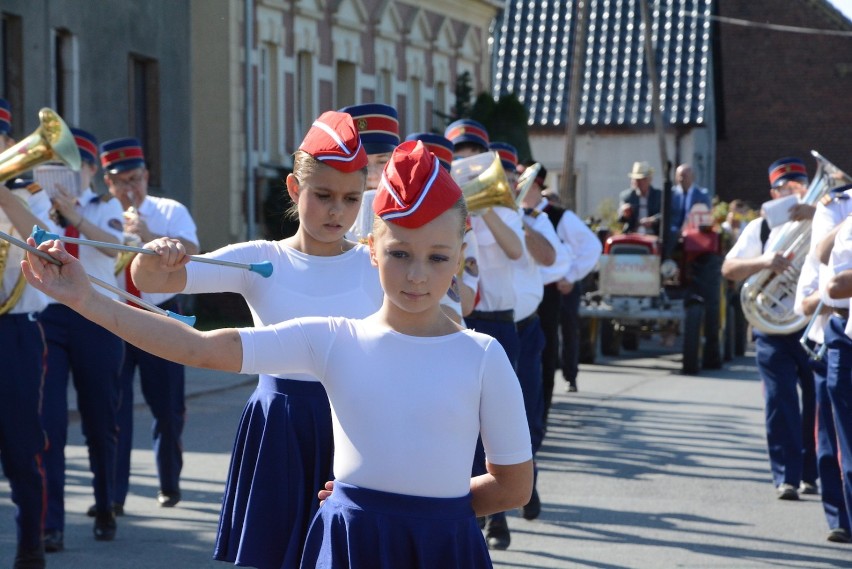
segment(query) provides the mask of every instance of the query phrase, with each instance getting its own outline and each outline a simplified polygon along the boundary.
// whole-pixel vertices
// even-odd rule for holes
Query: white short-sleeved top
[[[516,297],[514,312],[515,322],[521,321],[533,314],[537,309],[543,297],[544,287],[543,269],[552,267],[543,267],[536,262],[527,249],[524,255],[519,259],[513,261],[515,269],[514,273]],[[524,215],[523,219],[532,229],[542,235],[553,247],[558,261],[562,263],[562,275],[567,268],[568,259],[564,251],[560,259],[560,252],[564,247],[557,236],[552,224],[546,214],[534,215]]]
[[[758,257],[763,254],[764,250],[769,251],[779,239],[785,229],[792,222],[788,222],[779,226],[772,228],[766,242],[765,250],[760,238],[761,228],[764,218],[758,217],[748,223],[742,231],[739,237],[727,254],[725,259],[750,259]]]
[[[473,452],[480,433],[488,461],[500,465],[518,464],[531,459],[531,445],[519,382],[502,347],[493,337],[467,330],[440,337],[416,337],[404,335],[369,320],[353,320],[341,318],[306,318],[285,322],[272,327],[240,329],[243,352],[242,373],[265,373],[281,371],[319,376],[327,391],[332,408],[335,445],[334,474],[342,482],[382,491],[430,497],[458,497],[468,495]]]
[[[196,245],[199,244],[195,223],[186,207],[176,200],[161,197],[147,196],[137,210],[138,215],[145,221],[149,230],[154,234],[173,238],[184,239]],[[143,292],[140,297],[149,303],[158,305],[173,297],[174,293],[149,293]],[[118,275],[120,286],[125,287],[125,276],[123,272]]]
[[[339,316],[362,318],[375,313],[382,305],[383,295],[377,270],[371,265],[368,248],[361,244],[337,256],[315,256],[302,253],[278,241],[253,241],[228,246],[201,256],[249,264],[267,261],[272,262],[273,272],[268,278],[247,270],[204,263],[189,262],[186,266],[187,282],[183,292],[188,294],[218,292],[231,292],[241,294],[248,304],[255,326],[271,325],[295,318],[309,316]],[[318,381],[314,375],[287,376],[292,379]]]
[[[816,206],[814,217],[812,222],[810,251],[813,251],[820,241],[847,217],[852,211],[852,190],[847,190],[843,192],[831,192],[819,203]]]
[[[794,312],[799,315],[803,315],[803,301],[812,294],[820,290],[821,274],[821,266],[817,257],[811,252],[805,257],[799,279],[797,283],[796,295],[794,303]],[[815,322],[808,332],[808,338],[819,344],[824,343],[824,328],[828,321],[828,314],[821,314],[816,317]]]
[[[0,281],[0,300],[5,301],[11,296],[19,280],[23,278],[20,267],[20,263],[26,252],[12,244],[8,244],[9,249],[6,258],[6,266]],[[47,230],[56,233],[56,227],[49,222],[49,212],[52,205],[46,191],[40,191],[32,195],[25,189],[20,189],[11,190],[14,195],[27,203],[32,213],[45,224]],[[22,293],[15,305],[9,310],[9,314],[23,314],[42,311],[47,305],[49,300],[47,296],[28,284],[24,284]],[[4,232],[18,236],[12,224],[8,219],[4,219],[4,226],[0,228]],[[27,236],[20,236],[24,241]]]
[[[101,198],[88,187],[78,198],[77,210],[88,222],[115,237],[118,243],[123,243],[123,211],[119,201],[113,198]],[[110,284],[119,285],[115,273],[116,257],[105,255],[101,249],[85,245],[78,245],[78,251],[79,259],[89,275],[96,277]],[[102,294],[114,299],[119,299],[115,293],[102,289],[98,289]],[[56,232],[60,235],[64,235],[66,230],[58,226]],[[50,298],[50,304],[59,303]],[[86,238],[85,234],[81,234],[80,238]]]
[[[516,299],[513,274],[514,267],[512,261],[499,246],[487,225],[480,216],[472,216],[471,222],[478,244],[478,265],[480,273],[479,288],[480,297],[476,309],[480,311],[501,311],[515,308]],[[522,218],[517,211],[503,206],[493,207],[493,210],[507,226],[516,233],[525,251]]]
[[[852,217],[847,217],[842,223],[840,228],[835,237],[835,242],[831,254],[829,264],[829,268],[832,275],[838,274],[844,271],[852,269]],[[845,330],[848,337],[852,338],[852,319],[848,319]],[[852,308],[852,299],[846,299],[844,306],[848,308]],[[827,295],[824,289],[822,289],[823,294],[821,298],[826,299]]]

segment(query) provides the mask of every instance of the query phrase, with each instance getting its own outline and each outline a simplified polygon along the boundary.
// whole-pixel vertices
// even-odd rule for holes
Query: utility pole
[[[579,106],[581,86],[581,79],[584,67],[588,19],[590,0],[582,0],[576,2],[575,39],[569,83],[569,95],[566,106],[565,114],[565,135],[566,139],[560,187],[559,191],[561,201],[567,209],[576,210],[577,200],[577,191],[574,170],[576,144],[579,116]]]
[[[656,66],[656,52],[652,38],[652,24],[647,0],[639,0],[644,32],[644,42],[648,79],[651,90],[651,103],[653,119],[653,124],[658,140],[664,183],[661,208],[660,235],[662,242],[662,253],[664,259],[669,255],[672,237],[669,230],[669,221],[671,217],[671,193],[672,185],[665,138],[665,128],[660,103],[659,77]]]

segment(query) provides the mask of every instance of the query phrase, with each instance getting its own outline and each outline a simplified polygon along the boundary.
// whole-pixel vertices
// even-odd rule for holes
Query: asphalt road
[[[762,394],[753,359],[745,356],[727,364],[726,369],[693,377],[678,375],[679,357],[646,340],[639,351],[581,368],[578,393],[566,394],[561,379],[557,380],[556,398],[544,447],[538,457],[540,494],[544,505],[541,517],[530,523],[511,513],[512,545],[508,551],[492,553],[496,567],[508,569],[588,567],[602,569],[629,568],[722,568],[795,567],[814,569],[852,566],[852,546],[825,542],[827,529],[818,497],[808,496],[799,502],[777,501],[769,474],[762,423]],[[234,434],[245,399],[254,387],[250,378],[190,370],[187,389],[190,396],[185,442],[184,499],[175,509],[160,509],[155,502],[157,483],[150,445],[150,417],[143,405],[137,408],[134,441],[132,488],[114,543],[94,542],[91,533],[92,520],[83,514],[92,502],[87,459],[77,421],[69,426],[66,551],[48,556],[50,568],[76,569],[219,568],[228,565],[210,560],[221,495]],[[0,482],[0,567],[10,567],[14,552],[14,522],[7,484]]]

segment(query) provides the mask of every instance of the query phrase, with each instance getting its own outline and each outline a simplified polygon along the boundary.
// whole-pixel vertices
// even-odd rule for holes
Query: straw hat
[[[628,177],[632,179],[643,179],[649,177],[653,174],[654,170],[649,163],[644,161],[640,162],[636,161],[638,162],[634,162],[631,170],[628,174]]]

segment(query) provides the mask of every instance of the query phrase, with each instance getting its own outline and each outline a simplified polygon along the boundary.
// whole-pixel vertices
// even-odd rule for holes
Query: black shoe
[[[838,543],[852,543],[852,536],[850,536],[850,532],[843,528],[838,527],[831,530],[827,537],[827,541]]]
[[[43,535],[43,543],[45,552],[50,553],[58,552],[64,550],[64,538],[62,530],[46,530]]]
[[[722,369],[723,365],[723,359],[718,355],[714,357],[709,357],[705,356],[703,360],[703,369],[714,370]]]
[[[566,388],[566,392],[570,392],[569,393],[578,391],[576,384],[569,384]]]
[[[46,565],[44,548],[40,547],[33,549],[18,549],[14,562],[13,569],[45,569]]]
[[[113,512],[115,516],[124,516],[124,509],[122,504],[113,503]],[[92,505],[87,511],[86,516],[94,518],[96,515],[97,510],[96,505]]]
[[[805,495],[819,495],[819,489],[815,483],[805,482],[800,482],[799,493]]]
[[[180,502],[181,498],[180,492],[169,492],[159,491],[158,493],[157,500],[160,507],[173,507]]]
[[[522,517],[527,520],[533,520],[539,517],[541,510],[541,502],[536,488],[534,486],[529,502],[520,509]]]
[[[777,491],[777,495],[778,499],[783,500],[790,500],[792,501],[799,500],[799,495],[795,487],[789,484],[785,483],[778,486]]]
[[[487,545],[490,550],[504,550],[508,549],[511,540],[510,533],[507,523],[505,513],[500,513],[487,517],[486,524],[486,539]]]
[[[115,516],[111,511],[107,512],[96,512],[95,521],[93,530],[95,539],[99,541],[111,541],[114,539],[117,527],[116,523]]]

